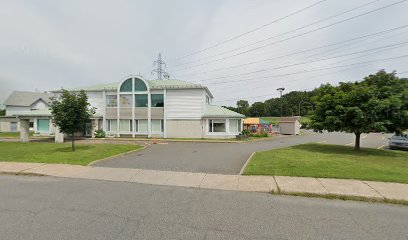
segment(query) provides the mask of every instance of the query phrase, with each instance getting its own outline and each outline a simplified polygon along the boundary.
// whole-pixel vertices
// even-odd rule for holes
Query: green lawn
[[[316,177],[329,178],[357,179],[390,182],[408,183],[408,152],[404,151],[397,151],[370,149],[363,149],[356,151],[351,147],[345,146],[318,144],[311,143],[291,147],[261,152],[257,152],[249,163],[244,172],[245,175],[264,175]]]
[[[27,143],[15,142],[0,142],[0,161],[21,162],[59,163],[83,165],[87,165],[91,162],[111,156],[142,148],[141,146],[137,145],[113,144],[76,144],[76,151],[72,153],[70,143],[59,144],[51,143],[39,143],[31,142]]]
[[[20,134],[19,132],[0,132],[0,138],[19,138]],[[33,132],[30,132],[29,135],[32,136],[33,136]]]

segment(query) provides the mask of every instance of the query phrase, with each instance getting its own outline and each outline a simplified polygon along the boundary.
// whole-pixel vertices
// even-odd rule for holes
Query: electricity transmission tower
[[[157,68],[151,71],[153,75],[153,72],[157,73],[157,79],[159,80],[163,80],[163,77],[167,79],[169,78],[169,74],[165,71],[166,65],[166,63],[162,60],[161,55],[161,53],[159,53],[158,58],[154,63],[153,66],[157,66]]]

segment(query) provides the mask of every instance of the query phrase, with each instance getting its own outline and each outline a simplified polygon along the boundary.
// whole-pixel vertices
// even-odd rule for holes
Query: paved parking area
[[[242,167],[253,152],[257,151],[261,151],[290,146],[310,142],[317,142],[347,145],[352,145],[354,141],[354,135],[342,133],[320,133],[306,132],[299,136],[280,136],[262,141],[243,143],[210,143],[188,142],[172,142],[150,145],[144,150],[124,155],[95,163],[94,166],[112,167],[121,168],[133,168],[159,170],[190,172],[197,172],[221,174],[238,174]],[[362,146],[376,148],[386,145],[388,135],[380,134],[370,134],[362,136]]]

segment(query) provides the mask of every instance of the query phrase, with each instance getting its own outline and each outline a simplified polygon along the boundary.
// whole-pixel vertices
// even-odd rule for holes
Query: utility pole
[[[280,98],[281,110],[280,108],[281,118],[283,115],[283,107],[282,96],[282,92],[286,89],[282,87],[281,87],[276,90],[280,92]]]
[[[157,64],[157,68],[151,71],[153,72],[151,73],[156,72],[157,74],[157,79],[159,80],[163,80],[163,77],[167,79],[169,78],[169,77],[168,73],[164,70],[165,67],[166,69],[166,63],[162,60],[161,55],[161,53],[160,52],[158,58],[156,61],[155,60],[153,65],[156,66]],[[164,68],[163,67],[164,65]]]

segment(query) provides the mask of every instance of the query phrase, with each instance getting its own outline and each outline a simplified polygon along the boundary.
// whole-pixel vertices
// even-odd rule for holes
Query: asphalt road
[[[343,133],[316,133],[309,131],[299,136],[281,136],[262,141],[243,143],[205,143],[183,142],[169,142],[165,144],[150,145],[145,150],[98,162],[93,166],[128,168],[134,168],[191,172],[199,172],[225,174],[238,174],[246,161],[253,152],[258,151],[262,151],[295,145],[310,142],[316,142],[345,145],[354,145],[354,135]],[[366,147],[377,148],[385,145],[387,142],[388,135],[375,133],[362,136],[362,147]]]
[[[0,236],[1,240],[22,239],[60,240],[69,239],[241,239],[408,239],[408,207],[397,205],[321,199],[311,199],[299,197],[279,196],[269,194],[195,189],[102,181],[69,179],[44,177],[0,175]]]

